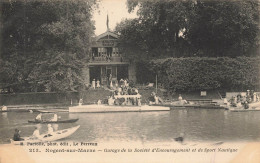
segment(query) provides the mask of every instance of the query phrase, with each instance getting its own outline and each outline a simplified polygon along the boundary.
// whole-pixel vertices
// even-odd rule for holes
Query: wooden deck
[[[95,105],[85,105],[79,106],[69,107],[69,112],[73,112],[80,113],[78,112],[93,113],[97,113],[114,112],[140,112],[157,111],[170,111],[170,107],[160,106],[151,106],[147,105],[137,106],[115,106],[103,105],[99,105],[93,104]]]

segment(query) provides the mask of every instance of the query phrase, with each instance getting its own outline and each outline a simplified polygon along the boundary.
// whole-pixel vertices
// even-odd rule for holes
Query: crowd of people
[[[129,87],[129,83],[128,79],[120,79],[119,81],[117,80],[113,80],[112,78],[112,74],[110,74],[108,78],[107,76],[107,84],[108,88],[113,89],[120,87],[122,88],[123,87]],[[93,79],[91,83],[91,87],[92,89],[101,88],[101,83],[99,79],[95,80],[97,79]]]
[[[237,96],[232,96],[230,100],[227,102],[225,99],[224,103],[228,103],[229,102],[231,106],[235,107],[239,107],[244,106],[245,109],[248,109],[249,107],[248,103],[249,104],[255,102],[259,102],[260,100],[259,95],[257,94],[252,90],[247,90],[246,94],[244,95],[243,96],[240,92]]]
[[[133,86],[130,84],[128,79],[113,80],[115,81],[113,83],[112,80],[112,76],[110,73],[109,82],[109,88],[113,91],[109,97],[105,100],[103,102],[99,99],[97,102],[98,105],[102,104],[102,103],[110,105],[134,105],[141,106],[141,96],[139,93],[138,89]],[[158,104],[163,102],[163,100],[154,92],[153,91],[151,95],[148,99],[148,102],[150,105],[154,104]],[[99,79],[96,83],[95,79],[93,79],[91,87],[95,89],[100,87],[100,84]],[[79,105],[81,105],[81,102],[79,102]]]
[[[108,97],[107,104],[110,105],[136,105],[140,106],[141,104],[141,96],[139,93],[137,88],[131,87],[130,88],[129,83],[127,79],[123,80],[122,78],[119,82],[115,81],[115,85],[113,86],[111,81],[110,88],[114,91],[110,94],[112,95]],[[101,103],[101,101],[98,102]]]

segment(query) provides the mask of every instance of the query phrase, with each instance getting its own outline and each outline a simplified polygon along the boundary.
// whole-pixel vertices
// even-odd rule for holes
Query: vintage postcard
[[[260,49],[259,16],[260,4],[258,0],[118,0],[0,0],[0,7],[0,163],[130,163],[191,163],[260,163]]]

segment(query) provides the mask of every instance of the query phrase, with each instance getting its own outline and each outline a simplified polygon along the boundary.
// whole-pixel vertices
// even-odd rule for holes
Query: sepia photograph
[[[0,163],[192,163],[260,163],[260,0],[254,0],[0,0]]]

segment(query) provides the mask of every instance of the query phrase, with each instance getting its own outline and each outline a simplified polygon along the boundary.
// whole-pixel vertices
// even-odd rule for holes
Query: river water
[[[63,129],[79,125],[81,126],[76,133],[65,139],[69,141],[104,142],[116,141],[129,142],[135,141],[144,142],[158,142],[171,141],[181,133],[185,133],[185,140],[198,142],[217,141],[228,141],[234,142],[241,141],[245,142],[258,141],[260,140],[260,112],[231,112],[223,110],[211,109],[176,109],[176,110],[157,112],[130,112],[108,113],[58,113],[61,119],[78,118],[80,119],[76,123],[53,125],[54,129]],[[35,118],[38,113],[20,113],[10,112],[8,113],[0,113],[0,144],[9,143],[9,139],[13,136],[15,128],[17,128],[22,131],[20,136],[28,136],[32,134],[36,125],[27,123],[27,120],[31,120]],[[40,132],[43,133],[47,131],[47,124],[37,125],[40,126]],[[43,118],[50,118],[53,114],[46,114]]]

